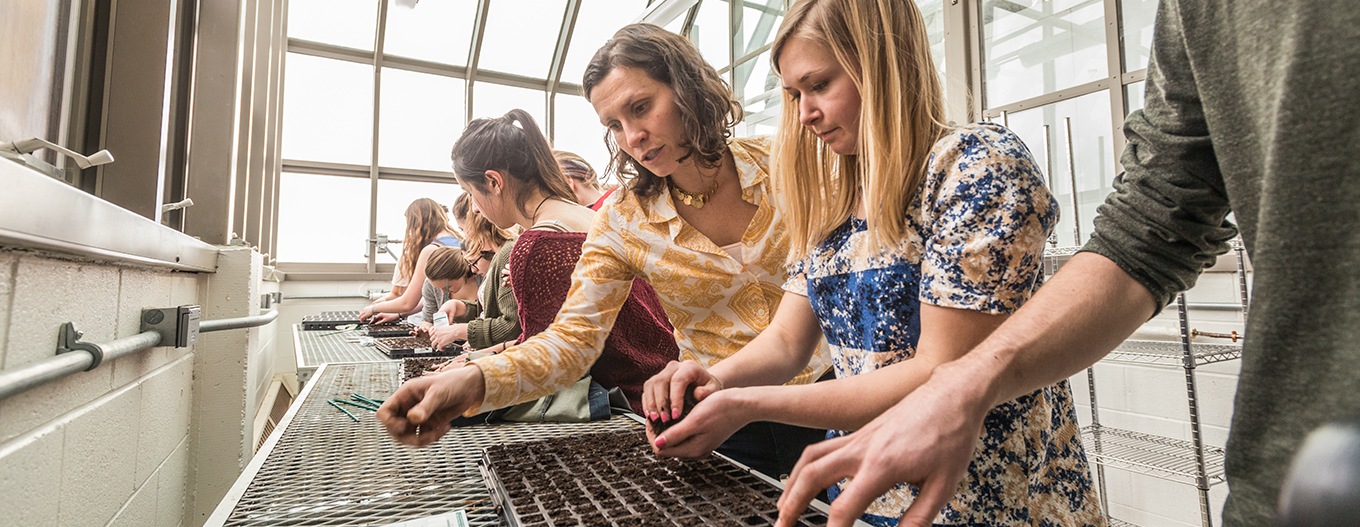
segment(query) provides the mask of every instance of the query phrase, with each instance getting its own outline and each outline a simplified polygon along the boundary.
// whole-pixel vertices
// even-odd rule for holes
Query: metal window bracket
[[[261,294],[261,309],[269,309],[272,305],[281,303],[283,297],[281,292],[275,291],[277,292],[270,292]]]
[[[88,351],[93,358],[93,362],[85,371],[92,371],[101,364],[104,357],[104,352],[100,345],[95,343],[83,342],[79,340],[84,334],[76,329],[72,322],[66,322],[60,327],[58,339],[57,354],[79,351]]]

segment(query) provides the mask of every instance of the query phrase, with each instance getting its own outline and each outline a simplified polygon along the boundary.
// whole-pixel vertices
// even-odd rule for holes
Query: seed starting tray
[[[359,311],[326,311],[315,315],[305,316],[302,321],[302,329],[307,330],[332,330],[341,325],[352,324],[359,324]]]
[[[399,337],[410,336],[412,332],[416,329],[415,325],[405,322],[370,326],[366,330],[367,336],[376,338]]]
[[[466,510],[471,527],[503,526],[477,467],[484,446],[614,430],[636,430],[642,426],[631,419],[616,418],[588,423],[510,423],[457,427],[429,447],[415,449],[399,444],[390,437],[371,411],[343,405],[358,418],[358,423],[326,402],[333,398],[347,399],[354,393],[376,399],[385,399],[397,389],[397,361],[322,365],[206,522],[207,527],[378,525],[441,514],[461,508]]]
[[[433,358],[413,358],[409,357],[402,359],[401,367],[399,371],[399,384],[403,384],[411,379],[419,377],[425,372],[445,363],[448,359],[443,357]]]
[[[717,454],[697,459],[657,458],[651,451],[642,431],[621,431],[550,440],[491,446],[483,451],[481,469],[493,499],[508,524],[515,527],[584,526],[623,527],[665,525],[688,526],[736,526],[773,525],[778,517],[777,502],[783,488],[775,481]],[[815,503],[799,519],[798,526],[826,525],[825,504]]]
[[[375,348],[393,359],[400,359],[410,357],[449,357],[463,353],[461,345],[455,344],[443,349],[434,349],[428,336],[414,337],[407,336],[375,339]]]

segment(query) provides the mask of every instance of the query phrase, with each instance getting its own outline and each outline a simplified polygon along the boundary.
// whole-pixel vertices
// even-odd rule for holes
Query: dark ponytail
[[[536,189],[547,197],[555,197],[574,203],[576,199],[552,153],[551,147],[531,116],[525,110],[513,109],[500,118],[483,118],[472,121],[453,147],[452,156],[454,174],[462,185],[474,187],[483,192],[488,190],[485,171],[494,170],[517,181],[514,200],[521,213],[527,213],[526,202]]]

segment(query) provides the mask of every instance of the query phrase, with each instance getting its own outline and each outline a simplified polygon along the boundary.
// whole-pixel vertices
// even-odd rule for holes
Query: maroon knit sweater
[[[653,288],[643,280],[635,278],[630,292],[604,345],[604,350],[590,370],[593,380],[606,388],[620,387],[635,412],[642,414],[641,395],[644,382],[678,357],[678,350],[669,321]],[[518,238],[511,253],[509,266],[522,332],[517,344],[546,329],[553,321],[565,300],[572,282],[571,277],[581,255],[586,233],[528,230]]]

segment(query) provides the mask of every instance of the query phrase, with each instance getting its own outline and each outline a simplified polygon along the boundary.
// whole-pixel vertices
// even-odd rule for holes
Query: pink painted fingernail
[[[658,436],[654,443],[657,448],[665,448],[666,444],[666,440],[664,436]]]
[[[659,419],[659,414],[655,412],[651,412],[648,416],[649,420],[655,421]]]
[[[679,418],[681,414],[681,410],[678,408],[672,410],[671,414],[671,418],[673,419],[677,419]]]
[[[669,414],[661,414],[660,419],[663,423],[666,423],[670,421],[670,419]]]

